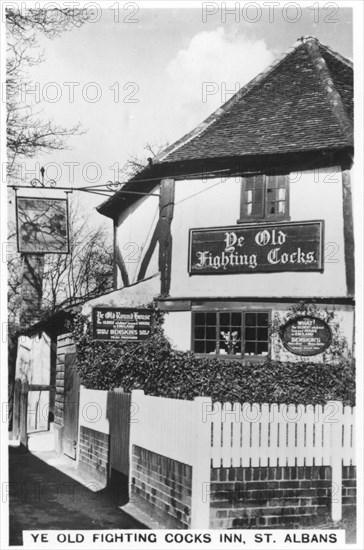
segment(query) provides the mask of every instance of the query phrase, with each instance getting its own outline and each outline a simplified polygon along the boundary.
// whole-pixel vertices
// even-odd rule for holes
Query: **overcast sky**
[[[88,23],[80,29],[65,33],[59,38],[52,41],[39,37],[46,54],[45,63],[32,68],[31,79],[39,84],[39,98],[43,116],[68,127],[80,121],[86,133],[69,141],[71,150],[52,154],[38,159],[42,163],[56,162],[59,166],[60,185],[80,185],[100,183],[116,179],[117,175],[111,167],[123,166],[131,155],[141,156],[146,143],[172,142],[191,130],[222,103],[231,97],[229,90],[236,90],[255,76],[278,56],[294,44],[297,38],[303,35],[315,35],[322,43],[352,59],[352,23],[351,10],[329,8],[316,11],[312,9],[284,12],[279,7],[269,14],[269,10],[253,10],[239,14],[224,14],[222,10],[203,16],[201,9],[171,9],[143,8],[131,3],[129,9],[118,12],[108,8],[103,9],[98,21]],[[87,210],[100,203],[102,198],[82,194],[82,204]],[[72,169],[66,163],[78,163],[74,170],[75,179],[72,183]],[[209,94],[203,99],[203,83],[207,83]],[[56,177],[56,172],[49,169],[48,177]],[[26,164],[31,170],[34,165],[32,160]]]

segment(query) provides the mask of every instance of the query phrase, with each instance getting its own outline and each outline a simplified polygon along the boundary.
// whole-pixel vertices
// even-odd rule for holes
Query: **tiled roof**
[[[351,63],[318,42],[314,37],[301,38],[292,50],[277,61],[250,83],[245,86],[229,101],[195,130],[171,146],[159,156],[158,160],[163,163],[170,162],[244,155],[284,153],[317,149],[338,148],[352,144],[352,119],[353,73]]]
[[[301,37],[295,45],[250,82],[239,90],[234,96],[192,131],[162,151],[150,164],[128,182],[125,187],[99,206],[98,211],[106,216],[114,217],[129,204],[138,199],[141,195],[123,195],[123,190],[150,192],[162,177],[173,177],[173,170],[178,170],[179,177],[187,173],[188,164],[201,165],[206,161],[218,162],[223,158],[225,163],[232,159],[271,158],[275,155],[309,155],[315,153],[353,149],[353,68],[351,62],[321,43],[315,37]]]

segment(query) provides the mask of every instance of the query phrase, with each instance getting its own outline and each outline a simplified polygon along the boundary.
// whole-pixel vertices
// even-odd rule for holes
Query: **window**
[[[222,355],[244,357],[267,356],[269,349],[269,312],[265,311],[250,312],[193,312],[193,350],[197,353]]]
[[[249,177],[242,179],[241,203],[240,222],[244,221],[269,219],[280,220],[284,220],[289,219],[289,175],[258,175]]]

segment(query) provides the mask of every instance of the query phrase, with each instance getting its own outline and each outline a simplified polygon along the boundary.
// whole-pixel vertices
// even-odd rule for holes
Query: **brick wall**
[[[109,452],[109,435],[89,428],[84,426],[80,426],[79,455],[79,462],[78,466],[80,470],[92,475],[93,478],[101,483],[106,483],[108,476]]]
[[[186,529],[190,527],[191,517],[192,467],[188,465],[155,453],[137,446],[133,444],[132,455],[131,473],[132,493],[131,502],[140,507],[157,519],[161,520],[167,528],[181,528]]]
[[[331,487],[331,467],[322,466],[310,467],[211,468],[210,519],[210,527],[222,529],[235,528],[298,528],[330,519]],[[351,470],[347,475],[347,491],[353,479]]]
[[[356,511],[356,466],[344,466],[342,476],[342,495],[343,517],[354,514]]]

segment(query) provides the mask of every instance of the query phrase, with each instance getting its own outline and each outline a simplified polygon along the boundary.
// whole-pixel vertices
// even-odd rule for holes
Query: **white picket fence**
[[[342,465],[355,465],[355,408],[343,407],[340,402],[331,402],[323,407],[319,405],[314,406],[265,404],[213,403],[209,397],[199,397],[189,401],[147,396],[140,390],[134,390],[131,399],[130,453],[133,444],[192,466],[192,495],[191,528],[209,528],[209,485],[211,467],[302,466],[332,466],[332,482],[335,487],[335,497],[332,501],[332,516],[335,521],[341,519],[342,507],[341,495],[342,485]]]
[[[331,465],[334,458],[339,456],[345,466],[355,463],[354,444],[354,426],[355,410],[349,406],[343,407],[341,402],[331,402],[324,406],[318,405],[314,406],[310,405],[245,404],[215,403],[205,415],[211,419],[211,458],[213,467],[248,466],[310,466]]]

